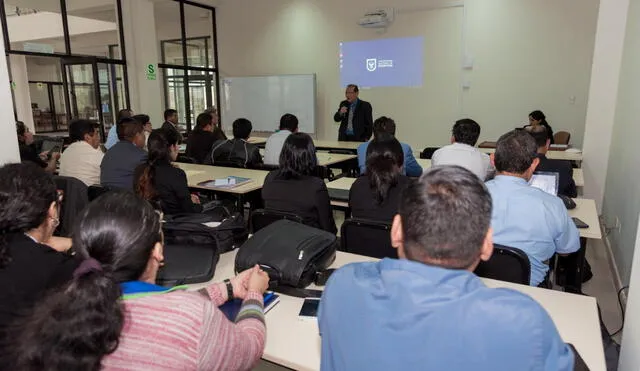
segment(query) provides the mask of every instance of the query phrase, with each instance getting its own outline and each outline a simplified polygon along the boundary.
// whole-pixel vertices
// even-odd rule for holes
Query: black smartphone
[[[589,228],[589,225],[580,219],[576,217],[572,217],[572,219],[577,228],[581,229],[588,228]]]
[[[306,298],[304,301],[300,311],[299,316],[302,319],[316,319],[319,305],[320,301],[320,298]]]

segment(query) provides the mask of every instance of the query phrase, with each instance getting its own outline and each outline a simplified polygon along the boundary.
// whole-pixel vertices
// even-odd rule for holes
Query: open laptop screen
[[[529,182],[531,186],[538,188],[552,195],[557,196],[558,192],[559,182],[559,173],[555,172],[535,172]]]

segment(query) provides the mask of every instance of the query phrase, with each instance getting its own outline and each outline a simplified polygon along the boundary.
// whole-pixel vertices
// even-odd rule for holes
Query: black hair
[[[87,135],[93,136],[97,128],[99,128],[99,124],[93,121],[82,119],[70,121],[69,128],[69,136],[72,142],[80,141],[84,141],[84,136]]]
[[[280,154],[279,161],[280,170],[279,171],[279,176],[285,179],[294,179],[303,176],[309,176],[315,174],[317,163],[316,150],[312,139],[308,134],[302,133],[293,133],[288,136],[284,143]]]
[[[537,126],[527,126],[525,129],[534,139],[538,148],[544,147],[549,139],[548,132],[545,126],[539,125]]]
[[[18,137],[20,137],[24,136],[28,129],[24,123],[25,122],[20,121],[16,121],[16,130]]]
[[[159,162],[172,162],[170,147],[179,143],[178,133],[172,130],[154,129],[149,136],[147,144],[148,154],[147,161],[139,166],[135,173],[142,173],[134,187],[137,194],[144,199],[155,202],[157,197],[155,173],[156,175],[156,164]]]
[[[164,111],[164,117],[165,121],[169,119],[169,118],[175,114],[177,114],[177,110],[173,109],[168,109]]]
[[[348,88],[353,88],[353,90],[356,94],[357,93],[359,92],[359,88],[358,85],[354,84],[350,84],[345,88],[350,89]]]
[[[31,162],[19,164],[8,164],[0,167],[0,215],[0,268],[10,263],[10,258],[7,245],[11,235],[26,232],[43,224],[46,220],[51,203],[57,200],[56,186],[51,176],[40,167]]]
[[[537,121],[541,121],[541,124],[547,124],[545,115],[542,111],[538,110],[534,110],[536,111],[533,111],[528,115],[532,118]]]
[[[118,122],[124,118],[128,118],[132,117],[132,112],[130,109],[126,108],[124,109],[122,109],[117,113],[116,122]]]
[[[78,256],[85,259],[93,258],[101,265],[101,270],[94,269],[75,277],[65,286],[49,295],[35,307],[33,314],[20,326],[22,331],[15,338],[16,370],[100,370],[102,358],[117,349],[125,318],[119,283],[141,279],[156,244],[162,241],[160,217],[148,203],[129,192],[115,191],[103,195],[90,204],[80,215],[72,237],[73,246]]]
[[[452,134],[456,142],[466,144],[471,146],[475,146],[477,142],[480,135],[481,129],[479,124],[475,121],[467,118],[456,121],[452,130]]]
[[[373,193],[377,204],[382,204],[387,197],[391,188],[397,185],[404,162],[404,156],[401,144],[392,135],[388,134],[380,134],[369,143],[366,155],[366,173],[369,179],[370,188]]]
[[[233,127],[233,134],[234,138],[241,139],[248,139],[251,133],[252,129],[252,123],[248,119],[244,118],[239,118],[234,121],[232,125]]]
[[[472,266],[479,258],[482,246],[491,222],[492,203],[491,196],[484,184],[476,175],[459,166],[435,166],[423,174],[419,181],[411,182],[404,191],[399,208],[402,224],[405,254],[409,260],[417,261],[450,269],[466,269]]]
[[[298,119],[295,115],[288,113],[281,117],[280,122],[279,129],[282,130],[288,130],[292,132],[292,133],[297,131],[299,123]]]
[[[396,125],[394,120],[386,116],[382,116],[375,120],[373,124],[373,133],[375,137],[381,134],[386,133],[395,136],[396,130]]]
[[[150,123],[150,116],[145,114],[137,114],[133,116],[132,117],[132,118],[142,124],[143,126],[149,123]]]
[[[495,167],[498,172],[507,172],[517,174],[522,174],[530,167],[533,161],[537,156],[537,151],[538,147],[533,137],[526,130],[514,130],[503,135],[498,139],[494,156]]]
[[[205,112],[198,115],[196,121],[196,125],[194,129],[194,132],[199,132],[203,131],[206,126],[212,125],[213,119],[210,113]]]
[[[135,136],[140,133],[144,132],[143,124],[131,117],[127,117],[118,121],[116,128],[119,140],[125,140],[132,141]]]

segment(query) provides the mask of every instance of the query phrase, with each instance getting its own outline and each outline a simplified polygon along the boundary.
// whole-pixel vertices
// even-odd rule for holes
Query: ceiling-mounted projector
[[[359,20],[358,24],[363,27],[368,28],[384,28],[388,27],[393,20],[393,9],[381,9],[369,12],[368,12]]]

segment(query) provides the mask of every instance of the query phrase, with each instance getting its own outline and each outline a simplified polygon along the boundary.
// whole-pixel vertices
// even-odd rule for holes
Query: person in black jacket
[[[210,152],[215,142],[227,139],[219,128],[214,128],[212,117],[209,113],[201,113],[196,120],[196,126],[189,136],[186,143],[186,155],[194,159],[199,164],[203,164],[209,152]]]
[[[338,141],[354,141],[365,142],[369,140],[372,134],[373,124],[372,107],[370,103],[359,99],[359,89],[357,85],[351,84],[347,86],[345,93],[346,99],[340,103],[338,111],[334,115],[334,122],[340,122]]]
[[[21,121],[16,121],[16,129],[19,147],[20,158],[22,162],[32,162],[45,169],[49,173],[54,173],[56,170],[56,163],[60,156],[60,152],[53,152],[47,162],[42,158],[46,158],[47,153],[38,154],[35,148],[33,135],[25,124]]]
[[[573,198],[577,197],[577,189],[573,177],[573,169],[570,161],[565,160],[549,159],[546,156],[550,143],[547,130],[544,126],[540,125],[536,126],[533,126],[526,129],[534,138],[538,147],[538,157],[540,160],[539,164],[536,169],[536,171],[550,172],[555,172],[559,174],[558,194]]]
[[[337,232],[329,197],[328,191],[324,182],[321,178],[314,176],[317,165],[316,151],[313,141],[309,135],[302,133],[295,133],[288,136],[281,151],[279,163],[280,168],[269,173],[266,178],[262,190],[262,197],[264,201],[265,209],[292,213],[300,216],[305,224],[333,233]]]
[[[33,308],[48,290],[58,287],[71,279],[74,271],[79,264],[72,256],[63,252],[71,246],[70,239],[66,248],[61,248],[55,244],[56,240],[53,234],[59,224],[60,199],[53,178],[37,165],[30,163],[10,164],[0,167],[0,272],[0,352],[7,349],[5,335],[13,322],[22,318]],[[3,358],[0,353],[0,362]]]
[[[178,116],[178,112],[174,109],[168,109],[164,111],[164,122],[161,127],[161,128],[165,130],[174,131],[178,134],[178,137],[181,141],[182,137],[179,131],[178,123],[179,119]]]
[[[174,131],[161,129],[152,130],[148,143],[149,156],[147,161],[136,169],[134,179],[134,191],[141,197],[153,203],[157,203],[165,214],[172,215],[186,213],[198,213],[203,212],[198,195],[193,195],[189,192],[187,178],[184,171],[172,165],[172,162],[176,160],[178,153],[178,139]]]
[[[240,118],[233,122],[233,132],[234,138],[230,140],[221,140],[215,143],[211,151],[205,160],[205,164],[247,168],[259,168],[263,163],[262,157],[257,146],[248,142],[252,129],[252,125],[250,121],[244,118]]]
[[[369,143],[367,150],[365,174],[357,179],[352,186],[349,195],[349,204],[354,218],[382,221],[391,223],[398,210],[399,201],[403,190],[408,186],[410,179],[402,174],[404,159],[402,147],[399,141],[389,134],[382,134]]]

